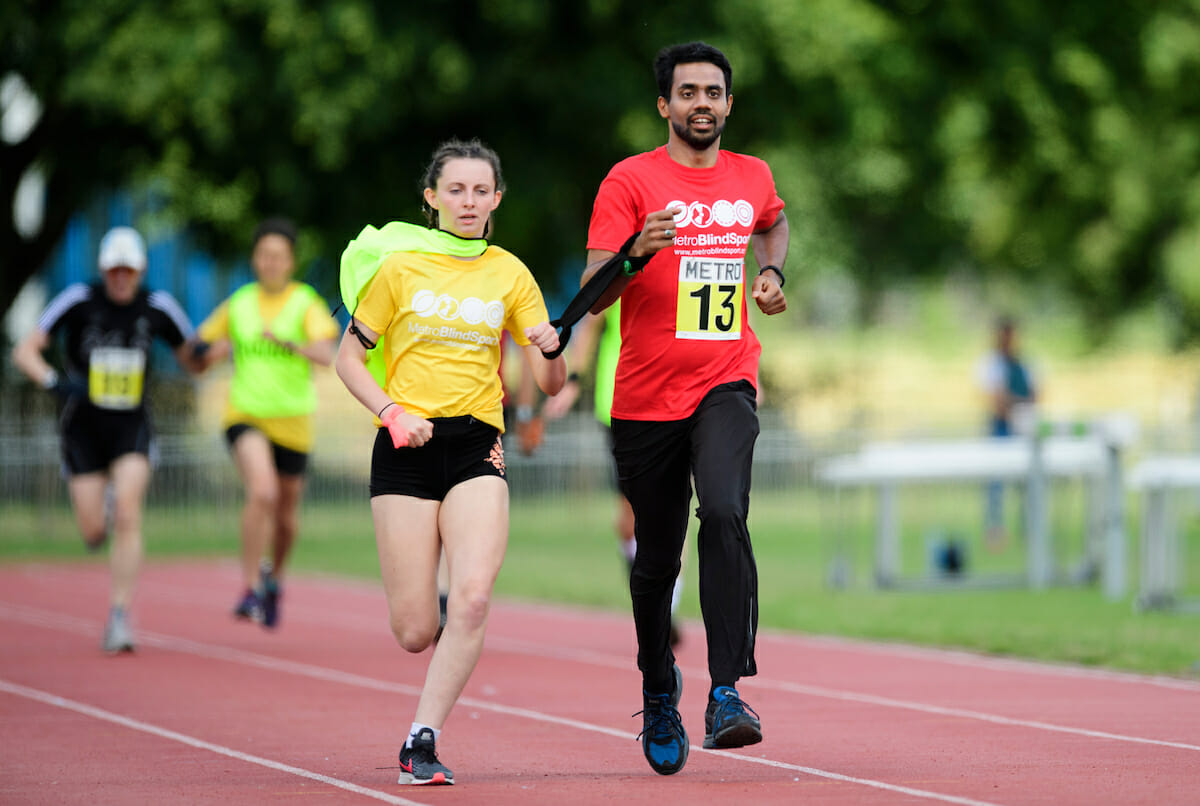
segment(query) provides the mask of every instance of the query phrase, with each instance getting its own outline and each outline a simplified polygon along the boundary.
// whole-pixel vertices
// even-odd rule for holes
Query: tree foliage
[[[163,4],[113,0],[26,0],[0,17],[0,74],[21,74],[44,106],[38,126],[22,143],[0,143],[0,190],[8,199],[27,166],[38,164],[47,176],[47,222],[37,238],[24,239],[0,216],[0,310],[45,259],[70,215],[107,188],[141,186],[160,200],[157,220],[186,228],[219,256],[241,255],[256,219],[280,211],[303,223],[310,250],[332,261],[364,224],[419,219],[419,178],[433,146],[449,136],[480,137],[501,153],[509,191],[498,213],[496,240],[526,259],[544,283],[579,267],[594,188],[615,160],[665,140],[649,62],[662,44],[700,37],[726,50],[734,63],[734,109],[723,145],[769,159],[786,202],[793,234],[789,277],[848,276],[869,294],[897,281],[959,272],[1052,282],[1082,300],[1100,327],[1136,300],[1163,299],[1183,338],[1200,334],[1200,141],[1195,132],[1200,72],[1200,14],[1196,0],[1139,4],[1110,0],[999,0],[989,3],[940,3],[927,0],[756,0],[655,4],[613,0],[475,0],[406,4],[367,0],[180,0]]]

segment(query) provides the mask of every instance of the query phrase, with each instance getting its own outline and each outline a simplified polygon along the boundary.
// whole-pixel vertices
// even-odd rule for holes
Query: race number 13
[[[737,260],[680,256],[677,308],[676,338],[699,340],[735,340],[741,337],[741,315],[744,292],[744,261]]]

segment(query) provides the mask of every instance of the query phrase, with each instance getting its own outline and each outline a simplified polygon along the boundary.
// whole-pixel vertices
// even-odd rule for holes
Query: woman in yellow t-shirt
[[[437,758],[435,741],[480,656],[491,597],[508,540],[508,491],[502,442],[502,388],[498,370],[502,332],[507,329],[529,357],[538,386],[547,394],[557,394],[567,377],[564,359],[543,357],[559,345],[540,291],[529,270],[514,255],[483,240],[504,189],[498,156],[476,140],[446,142],[436,150],[425,176],[423,193],[432,230],[420,230],[421,247],[404,240],[393,252],[380,248],[378,270],[352,306],[352,321],[340,343],[335,366],[347,389],[381,421],[372,456],[370,491],[376,539],[392,631],[403,649],[416,653],[432,645],[439,626],[437,575],[439,556],[444,550],[449,579],[447,622],[433,652],[413,722],[400,755],[400,783],[450,784],[455,777]],[[385,378],[381,387],[364,364],[373,349],[384,351]],[[362,236],[343,253],[342,269],[345,274]]]
[[[309,285],[294,281],[296,227],[285,218],[263,220],[255,232],[250,260],[257,280],[240,288],[210,315],[198,330],[201,340],[212,345],[204,357],[208,365],[232,355],[235,369],[223,422],[228,444],[246,492],[241,521],[242,593],[233,611],[236,618],[259,622],[270,629],[278,624],[283,571],[298,531],[298,516],[308,456],[312,446],[312,417],[317,402],[312,376],[312,365],[330,366],[338,328],[324,300]]]

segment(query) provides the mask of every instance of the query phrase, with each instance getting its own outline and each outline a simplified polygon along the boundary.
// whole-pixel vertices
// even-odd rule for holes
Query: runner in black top
[[[107,541],[110,524],[114,538],[111,553],[111,608],[102,647],[109,652],[132,651],[133,645],[127,614],[143,552],[141,528],[143,500],[150,476],[152,428],[145,392],[151,346],[156,337],[168,343],[183,367],[196,372],[191,324],[179,304],[169,293],[140,288],[147,260],[144,242],[136,231],[126,226],[111,229],[101,241],[99,259],[102,280],[91,284],[75,283],[56,296],[42,314],[35,328],[13,350],[14,363],[26,376],[60,398],[63,466],[78,527],[88,548],[98,551]],[[58,335],[64,340],[65,366],[61,372],[46,362],[43,353]]]

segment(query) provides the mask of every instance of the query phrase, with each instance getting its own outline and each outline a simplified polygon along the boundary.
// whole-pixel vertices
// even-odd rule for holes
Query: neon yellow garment
[[[261,340],[264,323],[271,323],[272,331],[280,341],[303,343],[335,339],[339,330],[322,298],[308,285],[292,282],[280,293],[269,294],[256,283],[245,285],[219,306],[198,328],[198,337],[211,343],[228,337],[235,346],[235,372],[223,420],[223,427],[242,424],[249,425],[262,432],[271,442],[299,452],[310,452],[313,442],[311,409],[290,415],[265,404],[272,396],[269,389],[260,397],[260,386],[254,370],[239,359],[237,343],[239,339]],[[290,305],[300,307],[298,328],[282,328],[282,318]],[[307,359],[288,353],[290,357],[304,363],[307,368],[302,385],[312,395],[311,366]],[[271,348],[283,352],[283,348],[272,344]]]
[[[439,229],[431,229],[402,222],[390,222],[380,229],[367,225],[343,252],[340,265],[339,282],[343,303],[350,315],[354,316],[363,290],[389,255],[398,252],[412,252],[449,255],[460,257],[477,257],[489,247],[485,239],[466,239]],[[385,384],[385,364],[384,335],[380,331],[380,339],[368,356],[366,366],[382,389]]]
[[[594,403],[595,416],[604,425],[611,426],[611,411],[614,391],[616,368],[619,356],[621,343],[620,328],[620,298],[616,302],[605,310],[603,330],[598,344],[594,375],[595,390]]]
[[[499,373],[502,330],[508,330],[518,345],[529,345],[523,329],[549,320],[540,290],[527,267],[508,251],[491,245],[484,253],[474,258],[415,252],[394,253],[385,259],[373,280],[362,290],[354,317],[383,338],[387,393],[408,411],[426,418],[471,415],[503,431],[501,379]]]

